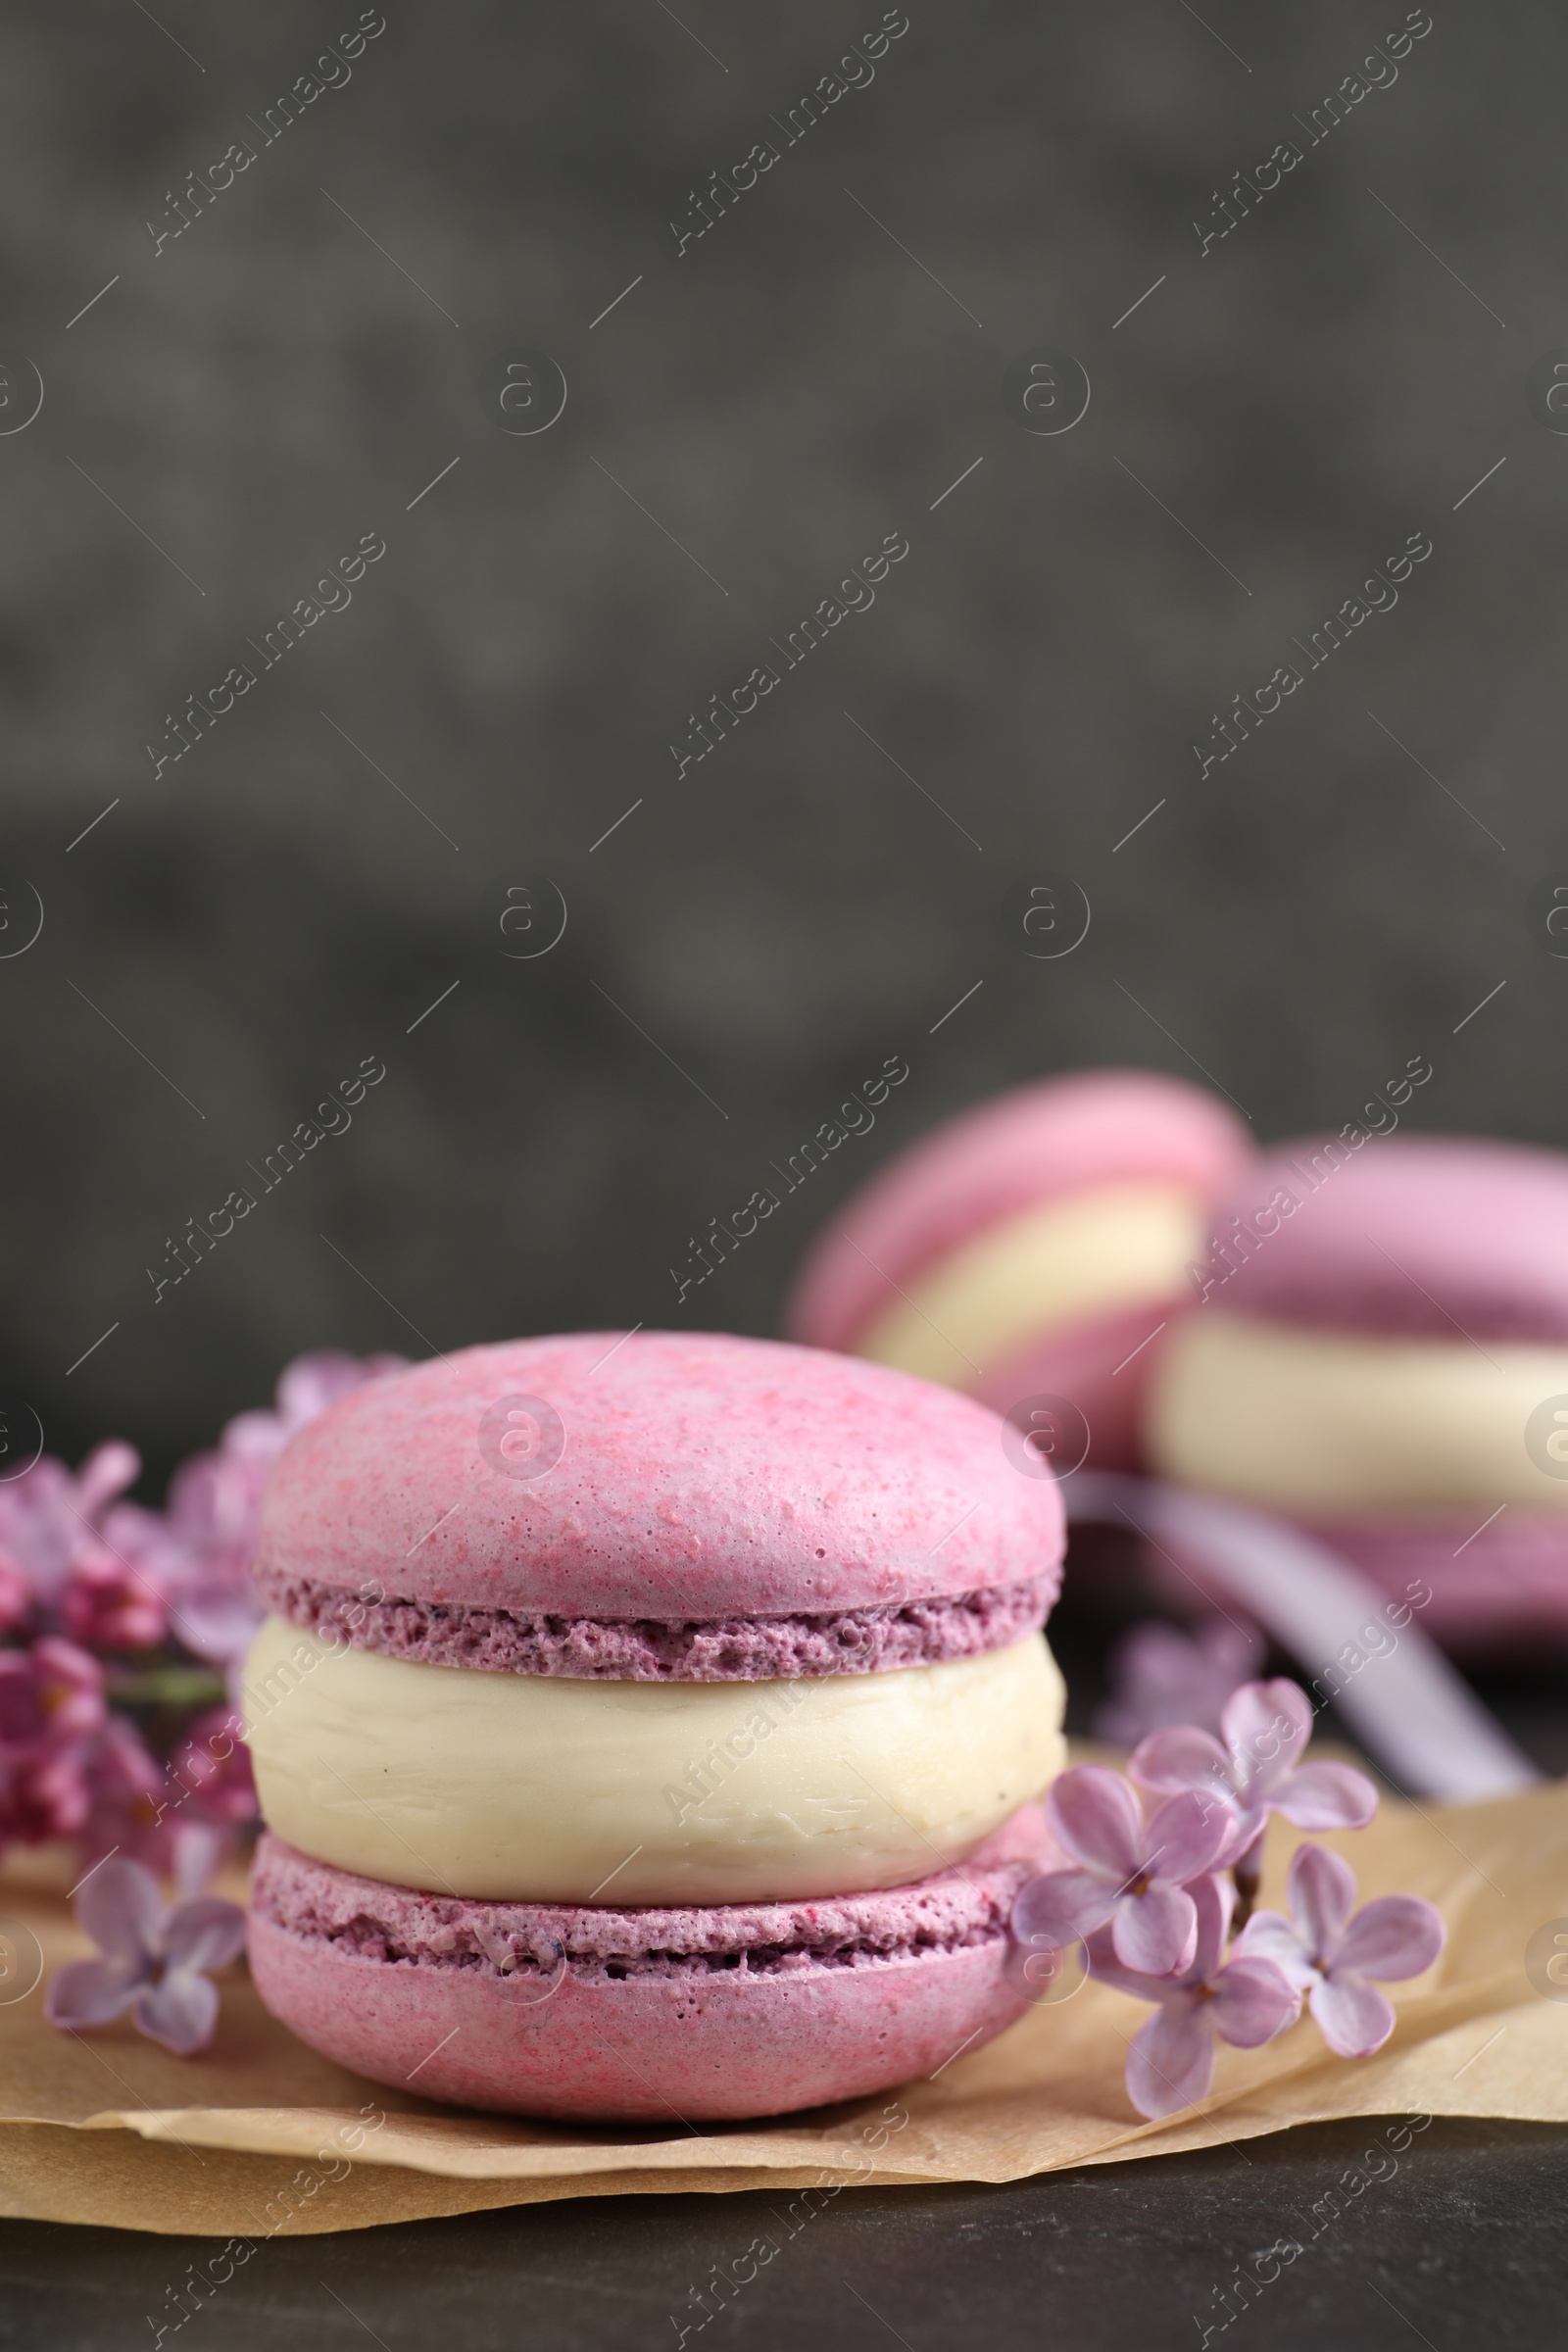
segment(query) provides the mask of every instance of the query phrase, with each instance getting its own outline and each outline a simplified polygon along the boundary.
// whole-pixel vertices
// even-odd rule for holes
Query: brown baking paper
[[[1122,2079],[1126,2042],[1150,2012],[1128,1995],[1089,1983],[1069,1999],[1039,2007],[999,2039],[892,2093],[777,2122],[693,2129],[574,2128],[452,2110],[369,2083],[315,2055],[267,2015],[242,1970],[227,1974],[216,2045],[197,2060],[177,2060],[123,2024],[79,2036],[55,2031],[44,2020],[42,1986],[15,1997],[26,1975],[0,1982],[0,2213],[250,2239],[327,2231],[576,2195],[1005,2181],[1054,2169],[1232,2142],[1302,2122],[1399,2113],[1568,2122],[1568,1999],[1542,1993],[1526,1973],[1526,1950],[1537,1931],[1568,1915],[1568,1782],[1489,1802],[1425,1809],[1388,1800],[1368,1831],[1327,1838],[1356,1869],[1362,1898],[1396,1889],[1429,1897],[1447,1921],[1447,1948],[1423,1980],[1388,1987],[1399,2014],[1394,2038],[1371,2060],[1333,2060],[1309,2019],[1257,2052],[1220,2049],[1211,2097],[1171,2121],[1145,2124],[1127,2102]],[[85,1951],[62,1890],[35,1862],[0,1874],[0,1935],[14,1951],[35,1936],[48,1969]],[[1271,1826],[1262,1903],[1279,1909],[1295,1832]]]

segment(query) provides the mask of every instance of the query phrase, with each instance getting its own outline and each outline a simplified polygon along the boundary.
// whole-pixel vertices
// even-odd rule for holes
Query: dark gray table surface
[[[1063,2352],[1155,2352],[1209,2343],[1267,2343],[1271,2352],[1562,2344],[1568,2251],[1563,2225],[1568,2131],[1553,2127],[1438,2119],[1413,2138],[1389,2179],[1369,2179],[1387,2166],[1385,2123],[1364,2118],[1197,2153],[1069,2171],[1006,2186],[848,2191],[788,2238],[769,2193],[583,2199],[338,2235],[273,2241],[164,2347],[382,2347],[549,2348],[549,2352],[643,2352],[689,2344],[870,2352],[877,2346],[1063,2347]],[[169,2287],[213,2242],[10,2221],[0,2226],[0,2343],[9,2352],[88,2352],[152,2344]],[[700,2330],[690,2293],[765,2231],[783,2241],[777,2256]],[[1302,2248],[1227,2328],[1216,2295],[1257,2252],[1292,2238]],[[1333,2189],[1346,2201],[1343,2216],[1326,2224],[1311,2209]]]

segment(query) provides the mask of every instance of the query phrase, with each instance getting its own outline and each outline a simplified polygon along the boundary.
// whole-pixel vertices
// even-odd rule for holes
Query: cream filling
[[[1062,1764],[1063,1683],[1042,1636],[973,1657],[888,1673],[750,1683],[646,1684],[535,1677],[431,1665],[333,1644],[270,1617],[251,1647],[243,1680],[247,1731],[265,1820],[304,1853],[370,1878],[463,1896],[621,1906],[789,1900],[876,1889],[919,1879],[960,1860],[1021,1804],[1038,1796]]]
[[[1152,1458],[1161,1473],[1184,1482],[1307,1516],[1522,1504],[1568,1509],[1568,1482],[1538,1470],[1526,1447],[1526,1424],[1544,1399],[1568,1393],[1568,1348],[1451,1340],[1383,1340],[1198,1309],[1177,1328],[1155,1375],[1147,1432]]]
[[[855,1347],[858,1355],[961,1390],[1018,1347],[1062,1326],[1178,1293],[1187,1264],[1200,1254],[1203,1220],[1199,1197],[1185,1186],[1128,1185],[1092,1189],[1010,1217],[943,1258],[871,1323]]]

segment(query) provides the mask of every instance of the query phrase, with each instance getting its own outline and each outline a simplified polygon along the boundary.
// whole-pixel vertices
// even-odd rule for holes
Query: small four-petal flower
[[[1171,1795],[1182,1790],[1197,1790],[1234,1806],[1236,1821],[1231,1842],[1224,1855],[1226,1865],[1249,1866],[1270,1811],[1277,1811],[1298,1828],[1315,1831],[1364,1827],[1376,1811],[1377,1792],[1369,1778],[1352,1766],[1330,1762],[1302,1764],[1299,1759],[1311,1736],[1313,1709],[1304,1691],[1294,1682],[1281,1678],[1242,1686],[1226,1704],[1221,1717],[1221,1738],[1193,1727],[1155,1731],[1137,1745],[1127,1766],[1134,1780],[1153,1794]]]
[[[1396,1981],[1420,1975],[1437,1958],[1446,1936],[1440,1912],[1423,1898],[1397,1894],[1375,1897],[1351,1917],[1357,1883],[1348,1863],[1327,1848],[1302,1843],[1293,1858],[1286,1886],[1292,1918],[1264,1910],[1250,1918],[1237,1942],[1238,1954],[1271,1960],[1307,1998],[1311,2013],[1331,2049],[1344,2058],[1369,2056],[1387,2041],[1396,2021],[1394,2006],[1370,1980]]]
[[[1014,1932],[1026,1942],[1067,1944],[1108,1924],[1116,1959],[1124,1966],[1158,1976],[1189,1965],[1197,1936],[1197,1912],[1187,1884],[1210,1869],[1231,1832],[1229,1809],[1191,1791],[1174,1797],[1146,1820],[1136,1791],[1121,1775],[1102,1767],[1085,1765],[1066,1770],[1053,1786],[1046,1805],[1052,1832],[1078,1867],[1047,1873],[1024,1886],[1013,1911]]]
[[[1102,1933],[1089,1940],[1091,1966],[1095,1978],[1159,2006],[1154,2016],[1134,2035],[1125,2069],[1128,2094],[1141,2113],[1153,2120],[1172,2114],[1206,2095],[1212,2080],[1216,2036],[1237,2047],[1259,2047],[1297,2020],[1302,1995],[1270,1956],[1241,1955],[1220,1963],[1231,1904],[1230,1891],[1212,1877],[1204,1877],[1190,1889],[1198,1921],[1191,1964],[1174,1978],[1125,1969]]]
[[[47,1990],[46,2013],[52,2024],[71,2031],[106,2024],[129,2010],[138,2029],[178,2055],[188,2056],[211,2043],[220,1997],[208,1972],[233,1961],[244,1945],[245,1914],[237,1904],[206,1895],[166,1907],[154,1875],[136,1861],[113,1856],[90,1873],[76,1901],[76,1921],[99,1946],[100,1958],[71,1962],[57,1971]]]

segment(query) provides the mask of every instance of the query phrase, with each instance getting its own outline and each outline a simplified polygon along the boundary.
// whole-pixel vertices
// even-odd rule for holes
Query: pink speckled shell
[[[475,1348],[357,1390],[294,1437],[273,1468],[262,1507],[256,1566],[265,1588],[295,1578],[344,1591],[431,1602],[607,1619],[713,1619],[851,1610],[1044,1580],[1054,1593],[1065,1534],[1054,1484],[1018,1475],[1002,1447],[1000,1419],[978,1403],[882,1367],[779,1344],[710,1334],[578,1335]],[[479,1449],[479,1424],[490,1405],[514,1394],[547,1401],[565,1428],[564,1451],[549,1473],[531,1482],[491,1466]]]
[[[1112,1070],[1073,1074],[1017,1088],[950,1121],[901,1155],[853,1197],[812,1248],[799,1277],[785,1318],[790,1335],[814,1346],[848,1350],[903,1287],[989,1226],[1090,1186],[1169,1180],[1210,1195],[1231,1181],[1250,1153],[1248,1131],[1226,1106],[1201,1089],[1153,1073]]]
[[[613,1914],[536,1905],[482,1905],[379,1886],[308,1860],[270,1835],[262,1839],[249,1926],[249,1962],[264,2003],[312,2047],[373,2080],[455,2104],[552,2117],[668,2124],[782,2113],[871,2093],[936,2068],[1015,2021],[1026,2006],[1004,1978],[1007,1913],[1045,1842],[1038,1808],[1026,1808],[963,1867],[905,1888],[819,1903]],[[556,1948],[571,1955],[564,1977],[549,1991]],[[515,1951],[524,1959],[514,1974],[500,1964]]]
[[[1568,1338],[1568,1159],[1542,1150],[1476,1140],[1393,1134],[1367,1139],[1332,1171],[1307,1164],[1326,1139],[1311,1139],[1272,1152],[1244,1172],[1220,1205],[1213,1230],[1222,1237],[1238,1215],[1248,1222],[1284,1189],[1300,1202],[1271,1236],[1253,1244],[1249,1261],[1212,1290],[1205,1308],[1388,1334],[1559,1344]]]

